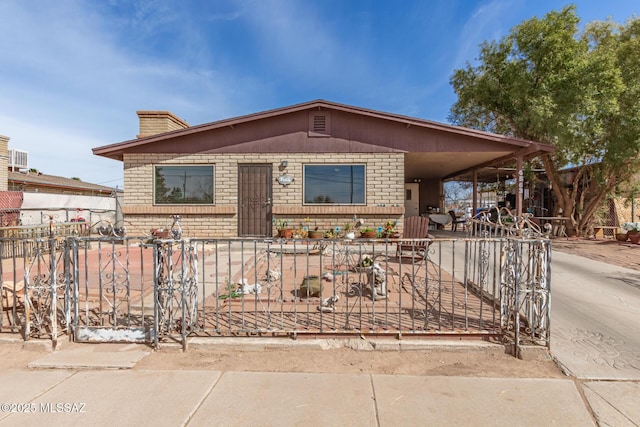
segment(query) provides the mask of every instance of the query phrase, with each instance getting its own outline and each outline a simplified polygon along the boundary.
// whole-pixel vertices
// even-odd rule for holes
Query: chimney
[[[6,136],[0,135],[0,191],[8,191],[8,168],[9,164],[8,157],[8,143],[10,138]]]
[[[136,111],[139,118],[140,130],[136,138],[141,138],[154,135],[181,129],[184,129],[190,127],[188,123],[172,113],[168,111]]]

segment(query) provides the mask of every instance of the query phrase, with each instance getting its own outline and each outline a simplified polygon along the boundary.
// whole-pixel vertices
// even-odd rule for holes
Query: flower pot
[[[169,237],[169,230],[163,229],[152,229],[151,232],[152,236],[156,239],[168,239]]]
[[[279,230],[278,231],[278,237],[285,238],[291,238],[293,235],[293,229],[281,229]]]
[[[374,231],[366,231],[364,232],[360,232],[360,237],[363,238],[375,238],[377,233]]]
[[[319,239],[324,237],[324,232],[322,231],[314,230],[310,230],[308,233],[308,237],[310,238]]]
[[[628,235],[629,241],[633,244],[640,244],[640,232],[629,232]]]
[[[355,233],[353,232],[349,232],[347,233],[346,233],[344,237],[346,238],[344,239],[354,239],[355,237]]]
[[[321,277],[314,275],[309,276],[305,276],[301,285],[299,289],[300,293],[298,294],[303,298],[316,297],[320,297],[322,292],[322,288]]]
[[[616,233],[615,237],[617,241],[625,242],[628,238],[628,234],[626,232],[624,233]]]

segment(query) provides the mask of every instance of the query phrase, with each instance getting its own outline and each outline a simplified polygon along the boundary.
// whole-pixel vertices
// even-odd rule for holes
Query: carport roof
[[[351,152],[405,152],[405,176],[408,180],[416,178],[429,179],[454,179],[475,169],[492,168],[514,163],[516,156],[522,156],[525,160],[553,151],[554,147],[550,145],[412,117],[341,104],[324,100],[315,100],[306,103],[230,118],[177,130],[94,148],[93,154],[123,161],[124,153],[175,152],[185,153],[208,152],[261,152],[266,149],[275,152],[296,152],[296,147],[292,145],[271,149],[264,145],[252,145],[243,143],[205,147],[201,144],[183,143],[199,138],[199,134],[220,132],[242,125],[250,125],[259,121],[281,117],[303,111],[316,111],[329,110],[358,116],[363,119],[373,119],[386,124],[398,124],[395,137],[388,141],[374,141],[375,128],[371,130],[371,141],[367,140],[367,135],[357,141],[343,141]],[[413,137],[407,138],[401,129],[411,129]],[[216,138],[208,138],[209,145]]]

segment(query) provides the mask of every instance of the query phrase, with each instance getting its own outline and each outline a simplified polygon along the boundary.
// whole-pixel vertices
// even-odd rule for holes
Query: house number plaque
[[[283,174],[283,175],[278,176],[277,180],[279,183],[280,184],[286,186],[292,183],[293,181],[293,177],[287,174]]]

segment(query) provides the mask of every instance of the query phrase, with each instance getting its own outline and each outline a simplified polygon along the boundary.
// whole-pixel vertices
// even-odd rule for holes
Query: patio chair
[[[403,231],[401,239],[421,239],[414,242],[408,241],[399,241],[397,247],[397,257],[402,258],[402,252],[409,251],[413,254],[419,253],[421,257],[426,257],[428,243],[425,239],[434,237],[428,234],[429,228],[429,217],[414,216],[412,217],[405,217],[404,222]]]
[[[451,230],[455,232],[456,230],[457,232],[457,225],[459,224],[463,224],[463,229],[467,228],[466,227],[466,218],[462,217],[463,218],[458,218],[453,210],[451,210],[447,212],[450,215],[452,220],[451,225]]]
[[[15,326],[15,319],[12,317],[14,310],[24,310],[25,306],[25,302],[24,295],[25,295],[24,282],[22,281],[15,284],[10,282],[3,282],[2,284],[1,297],[2,311],[7,313],[7,317],[9,321],[10,326]],[[2,322],[2,318],[0,318],[0,323]]]

